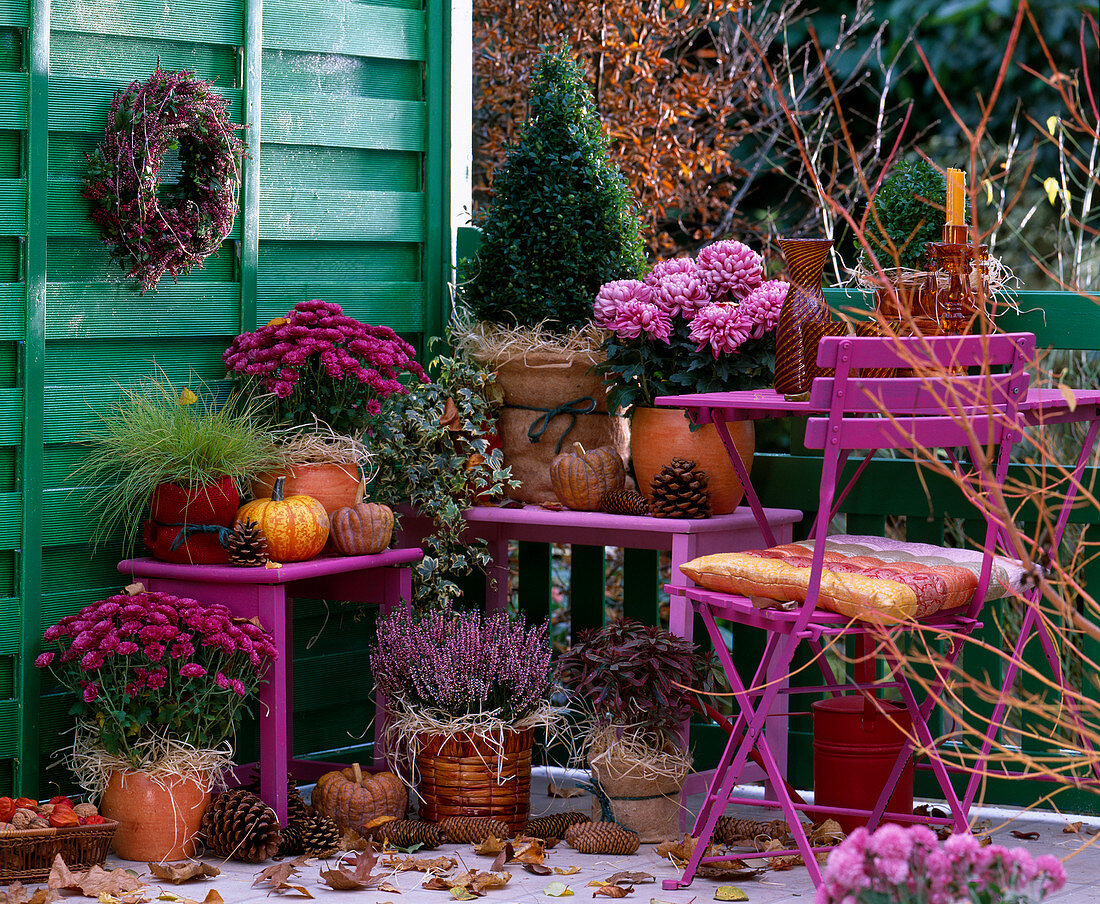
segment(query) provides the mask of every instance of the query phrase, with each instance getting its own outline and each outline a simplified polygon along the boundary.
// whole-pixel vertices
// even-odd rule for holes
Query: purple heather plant
[[[863,826],[856,829],[830,854],[815,898],[816,904],[965,904],[1034,904],[1065,885],[1066,875],[1061,862],[1051,854],[1033,857],[1020,847],[1010,849],[997,845],[984,846],[970,834],[954,834],[941,844],[929,827],[917,825],[905,828],[891,823],[870,834]]]
[[[535,712],[551,693],[551,652],[548,621],[531,627],[503,612],[486,615],[473,611],[457,611],[449,606],[418,615],[403,609],[379,620],[376,639],[369,656],[375,683],[390,704],[398,708],[421,709],[450,718],[496,711],[504,721],[515,722]]]
[[[99,744],[110,754],[127,758],[137,769],[141,764],[133,746],[153,732],[205,749],[215,748],[231,735],[241,712],[258,690],[264,669],[278,655],[270,634],[254,623],[235,618],[223,604],[206,604],[160,592],[144,592],[133,595],[121,594],[91,604],[47,629],[43,640],[58,647],[42,653],[35,662],[39,668],[49,668],[63,686],[80,696],[70,712],[97,727]]]
[[[763,281],[762,257],[742,243],[726,239],[704,248],[695,259],[679,258],[657,262],[644,280],[618,280],[602,286],[593,304],[593,321],[609,333],[603,347],[607,361],[598,368],[610,386],[609,402],[628,410],[637,405],[650,406],[657,396],[689,392],[709,392],[759,388],[770,385],[774,377],[775,330],[789,284],[777,280]]]
[[[132,82],[126,90],[116,92],[109,109],[104,140],[87,158],[89,169],[82,195],[91,202],[90,218],[97,224],[113,258],[140,284],[143,292],[154,288],[166,272],[174,278],[201,264],[206,256],[216,251],[231,231],[239,207],[240,165],[245,149],[227,115],[228,101],[211,90],[210,84],[189,71],[165,72],[159,66],[146,82]],[[176,185],[159,185],[159,171],[167,151],[178,148],[181,171]]]
[[[229,375],[242,381],[248,390],[264,392],[274,399],[274,421],[282,425],[311,425],[317,418],[339,434],[358,435],[381,410],[381,402],[391,395],[407,391],[398,378],[403,371],[413,374],[421,383],[430,382],[415,358],[415,349],[387,327],[367,325],[345,314],[338,304],[317,300],[298,302],[284,317],[277,318],[259,329],[238,335],[222,356]]]

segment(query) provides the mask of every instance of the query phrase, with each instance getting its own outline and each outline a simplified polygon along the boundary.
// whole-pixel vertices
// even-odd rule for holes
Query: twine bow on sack
[[[538,443],[550,425],[553,419],[559,416],[567,416],[571,419],[569,425],[558,439],[555,448],[555,454],[559,454],[566,437],[576,424],[578,415],[598,413],[603,414],[610,412],[596,412],[596,400],[590,396],[584,396],[550,408],[545,407],[510,404],[505,406],[519,409],[544,412],[532,421],[528,429],[528,438],[531,443]]]
[[[169,548],[170,552],[178,549],[187,539],[191,534],[200,533],[214,533],[218,535],[218,540],[221,546],[226,547],[228,535],[233,531],[229,528],[224,526],[207,524],[171,523],[153,522],[162,527],[178,527],[182,528],[173,540]]]

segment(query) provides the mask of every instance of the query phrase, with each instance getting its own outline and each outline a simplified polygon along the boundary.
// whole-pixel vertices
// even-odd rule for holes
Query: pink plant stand
[[[730,514],[701,519],[676,519],[551,509],[536,505],[517,507],[482,506],[468,509],[464,514],[471,535],[486,539],[493,562],[486,570],[486,608],[490,611],[506,610],[509,600],[509,540],[658,550],[671,552],[671,584],[685,587],[689,582],[679,566],[701,555],[742,551],[792,541],[793,525],[803,517],[799,510],[760,508],[759,517],[743,505]],[[691,606],[683,595],[671,595],[670,632],[692,640],[694,619]],[[786,763],[786,720],[778,717],[769,724],[769,739],[780,758]],[[426,520],[404,515],[401,526],[414,541],[427,533]],[[705,790],[710,772],[690,774],[684,788],[685,795]],[[765,531],[770,531],[775,542],[765,542]],[[687,724],[682,729],[687,740]]]
[[[299,779],[314,780],[325,771],[344,765],[292,759],[292,598],[331,599],[379,605],[382,615],[411,599],[412,565],[423,557],[420,548],[396,548],[377,555],[346,557],[323,557],[300,563],[286,563],[277,568],[173,564],[147,558],[123,560],[117,567],[120,572],[145,585],[147,589],[212,603],[223,603],[238,617],[255,618],[272,634],[278,652],[260,692],[260,758],[262,799],[273,807],[282,825],[286,825],[288,768]],[[375,765],[382,765],[379,743],[385,710],[376,694]]]

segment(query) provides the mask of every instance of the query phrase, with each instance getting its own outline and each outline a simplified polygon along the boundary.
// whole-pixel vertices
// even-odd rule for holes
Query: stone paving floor
[[[717,886],[733,884],[744,890],[752,904],[811,901],[815,895],[806,870],[800,867],[784,872],[766,872],[759,879],[719,882],[697,878],[690,888],[678,891],[664,891],[660,880],[679,876],[673,865],[655,855],[655,845],[644,845],[634,856],[614,857],[581,855],[562,843],[549,852],[547,866],[581,867],[574,876],[535,876],[513,865],[507,887],[487,892],[485,903],[514,904],[521,902],[553,904],[556,899],[545,894],[551,881],[567,883],[576,901],[592,900],[593,889],[586,884],[624,869],[652,874],[656,882],[637,885],[625,900],[644,904],[700,904],[714,900]],[[1066,817],[1053,814],[1023,814],[1011,811],[979,812],[975,819],[988,821],[994,842],[1010,847],[1023,845],[1031,854],[1053,853],[1064,861],[1069,880],[1065,889],[1045,900],[1058,904],[1100,904],[1100,835],[1065,834],[1062,827],[1080,818],[1084,829],[1100,825],[1100,817]],[[391,879],[401,894],[372,891],[333,891],[319,882],[318,873],[326,865],[322,861],[308,863],[292,881],[306,886],[317,901],[333,904],[351,895],[356,901],[401,904],[446,904],[454,899],[447,892],[421,889],[422,873],[400,872]],[[253,879],[262,866],[212,861],[223,871],[217,879],[166,887],[175,894],[202,901],[210,888],[217,889],[226,904],[260,904],[271,898],[266,887],[252,887]],[[533,814],[538,815],[564,809],[587,809],[587,798],[552,799],[547,796],[548,776],[537,770],[533,783]],[[448,845],[436,852],[421,852],[417,856],[451,855],[471,869],[488,869],[491,860],[474,854],[470,845]],[[1039,832],[1038,840],[1016,840],[1010,831]],[[745,816],[765,819],[764,811],[745,809]],[[287,904],[306,899],[288,894],[280,896]],[[134,865],[112,859],[110,865]]]

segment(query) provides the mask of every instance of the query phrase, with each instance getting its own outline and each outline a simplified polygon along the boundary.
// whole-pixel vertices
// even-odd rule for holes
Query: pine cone
[[[295,778],[288,771],[287,785],[288,793],[287,824],[284,828],[301,823],[309,818],[310,812],[302,796]],[[260,795],[260,771],[258,766],[253,768],[249,781],[241,787],[257,795]]]
[[[650,514],[650,505],[644,496],[636,491],[627,489],[610,490],[601,498],[599,506],[600,511],[612,514],[642,516]]]
[[[374,840],[380,843],[388,842],[391,846],[405,848],[418,844],[425,850],[434,850],[443,843],[442,832],[435,824],[411,820],[393,820],[381,824],[370,829],[360,828],[360,832],[368,833]]]
[[[748,819],[742,819],[729,816],[721,816],[717,821],[714,833],[714,840],[723,844],[731,844],[764,836],[773,839],[782,839],[790,833],[787,823],[783,820],[775,820],[768,822],[764,822]]]
[[[459,843],[480,844],[491,836],[503,840],[511,837],[512,833],[506,824],[498,820],[486,817],[470,817],[461,816],[446,818],[438,823],[438,828],[448,842]]]
[[[225,544],[230,564],[240,566],[263,566],[268,560],[268,547],[265,535],[257,522],[250,520],[235,522],[233,530],[226,535]]]
[[[552,838],[562,839],[569,828],[575,825],[592,821],[591,817],[587,814],[576,811],[567,811],[548,815],[530,820],[524,830],[524,835],[545,840]]]
[[[234,789],[217,795],[203,817],[202,830],[206,845],[216,855],[223,858],[255,863],[264,861],[277,854],[281,840],[280,828],[275,812],[256,795],[244,789]]]
[[[654,477],[651,487],[651,513],[657,517],[684,518],[704,518],[710,516],[710,493],[705,472],[697,468],[695,461],[675,458]]]
[[[281,840],[278,852],[278,857],[295,856],[303,853],[303,822],[291,823],[281,829]]]
[[[301,824],[302,853],[314,857],[330,857],[339,851],[342,836],[334,822],[328,816],[316,815]]]
[[[565,841],[577,851],[584,854],[627,855],[635,853],[639,849],[640,840],[638,834],[609,822],[590,822],[573,825],[565,832]]]

